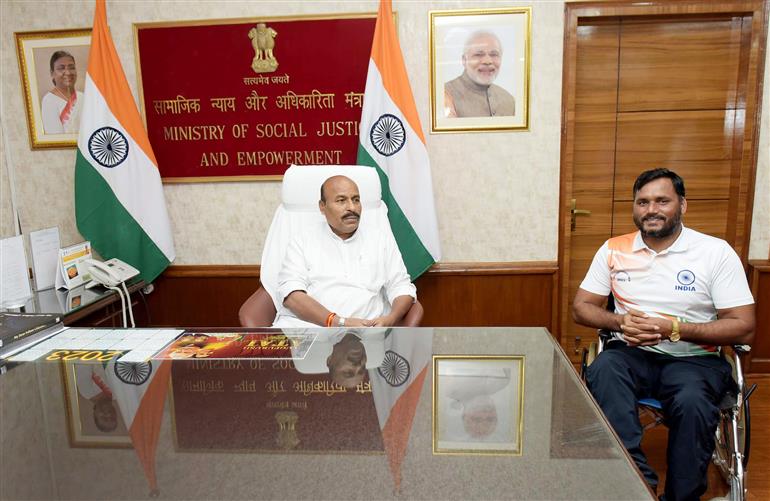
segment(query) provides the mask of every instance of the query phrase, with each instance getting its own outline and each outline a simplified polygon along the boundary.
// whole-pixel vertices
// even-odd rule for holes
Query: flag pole
[[[3,146],[5,151],[6,163],[6,170],[8,177],[11,205],[13,223],[15,236],[21,235],[21,230],[20,219],[16,197],[15,188],[15,169],[12,161],[11,150],[7,137],[7,132],[5,122],[0,122],[0,127],[2,131]],[[4,100],[1,94],[0,96],[0,116],[5,116],[4,111]]]

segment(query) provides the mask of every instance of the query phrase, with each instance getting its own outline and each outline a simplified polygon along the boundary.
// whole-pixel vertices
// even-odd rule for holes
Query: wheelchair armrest
[[[740,356],[742,356],[747,355],[751,350],[751,346],[749,345],[742,344],[738,345],[733,345],[732,348],[735,353]]]
[[[601,340],[606,343],[608,341],[613,338],[611,330],[606,329],[599,329],[598,331],[598,335]]]

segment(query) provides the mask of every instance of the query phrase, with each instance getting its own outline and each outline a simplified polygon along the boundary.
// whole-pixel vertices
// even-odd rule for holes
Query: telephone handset
[[[126,263],[116,258],[114,258],[104,262],[100,262],[92,259],[86,261],[89,273],[93,282],[109,287],[116,287],[122,283],[138,275],[139,271]]]

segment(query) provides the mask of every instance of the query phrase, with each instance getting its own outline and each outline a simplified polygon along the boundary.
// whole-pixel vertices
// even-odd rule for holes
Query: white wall
[[[444,261],[518,261],[557,260],[563,24],[563,1],[513,2],[412,2],[396,0],[399,36],[430,153]],[[528,132],[429,135],[429,99],[428,18],[429,10],[493,7],[532,5],[531,127]],[[24,232],[58,224],[65,245],[82,240],[75,227],[73,192],[74,150],[30,150],[13,32],[91,26],[94,1],[66,1],[6,0],[0,3],[0,71],[5,123],[16,172],[17,197]],[[279,182],[229,183],[164,185],[177,248],[177,264],[258,264],[263,240],[279,196]],[[131,87],[137,87],[132,23],[214,18],[265,17],[315,13],[376,12],[377,0],[359,2],[241,1],[124,1],[108,1],[108,20]],[[759,161],[750,257],[767,259],[770,242],[770,165],[768,157],[768,82],[766,77],[764,115],[761,145],[765,146]],[[0,178],[0,231],[7,236],[11,231],[4,156]]]
[[[14,234],[10,186],[8,175],[4,160],[0,161],[0,236],[4,237],[9,236]],[[0,139],[0,157],[5,157],[5,148],[2,139]],[[2,121],[0,121],[0,127],[2,127]]]
[[[751,238],[749,252],[750,259],[770,259],[770,49],[766,53],[764,82],[763,89],[763,99],[761,111],[760,139],[758,153],[753,216]]]

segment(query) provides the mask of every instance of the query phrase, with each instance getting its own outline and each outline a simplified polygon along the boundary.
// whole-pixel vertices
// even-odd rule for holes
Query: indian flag
[[[77,226],[80,232],[105,259],[116,257],[139,269],[144,280],[150,283],[175,259],[174,245],[157,163],[109,31],[104,0],[97,0],[81,118],[75,172],[75,198]]]
[[[151,490],[151,495],[156,496],[159,492],[156,473],[155,458],[162,420],[164,405],[169,386],[171,362],[154,360],[138,363],[116,361],[106,365],[107,383],[113,394],[113,398],[118,402],[122,418],[128,429],[132,444],[139,459]]]
[[[382,197],[387,206],[390,224],[410,276],[414,280],[440,258],[440,247],[429,160],[425,141],[396,33],[390,0],[381,0],[377,18],[365,91],[360,129],[361,133],[357,160],[358,164],[374,167],[378,172],[382,187]]]
[[[401,465],[404,459],[416,409],[422,391],[432,355],[433,329],[397,330],[397,332],[391,332],[387,339],[385,359],[378,370],[369,372],[373,397],[391,474],[397,491],[401,484]]]

